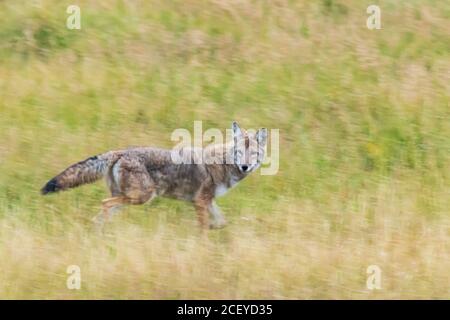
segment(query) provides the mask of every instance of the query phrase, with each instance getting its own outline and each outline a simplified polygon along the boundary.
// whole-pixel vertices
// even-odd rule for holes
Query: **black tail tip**
[[[44,195],[56,192],[60,190],[60,188],[55,177],[49,181],[47,183],[41,190],[41,194]]]

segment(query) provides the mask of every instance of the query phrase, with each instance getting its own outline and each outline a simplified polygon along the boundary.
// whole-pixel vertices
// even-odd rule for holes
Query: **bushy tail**
[[[75,187],[94,182],[104,176],[108,169],[118,158],[118,154],[113,152],[109,152],[101,155],[91,157],[72,165],[46,183],[46,185],[41,189],[41,193],[44,195]]]

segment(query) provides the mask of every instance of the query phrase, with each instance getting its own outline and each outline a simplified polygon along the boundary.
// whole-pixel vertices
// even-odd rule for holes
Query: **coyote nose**
[[[243,165],[242,168],[242,169],[244,172],[248,170],[248,166],[247,165]]]

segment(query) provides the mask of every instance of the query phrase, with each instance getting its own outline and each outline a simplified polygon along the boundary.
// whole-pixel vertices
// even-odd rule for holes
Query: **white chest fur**
[[[229,188],[224,184],[220,184],[216,186],[215,192],[215,196],[218,197],[223,196],[227,192]]]
[[[222,196],[227,193],[227,191],[236,185],[239,181],[238,179],[232,178],[231,177],[230,184],[231,185],[229,188],[227,184],[223,183],[220,184],[216,186],[215,192],[215,196],[218,197]]]

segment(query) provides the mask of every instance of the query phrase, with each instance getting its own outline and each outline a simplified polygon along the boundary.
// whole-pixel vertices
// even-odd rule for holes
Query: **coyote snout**
[[[206,161],[200,164],[186,163],[173,163],[171,156],[171,150],[152,147],[143,147],[124,150],[112,151],[86,159],[71,166],[49,181],[41,190],[42,194],[52,193],[90,183],[104,177],[111,192],[111,198],[103,200],[101,213],[94,219],[100,224],[110,219],[112,215],[119,207],[129,204],[142,204],[158,196],[173,198],[193,202],[201,227],[219,228],[225,226],[225,219],[214,200],[217,196],[221,196],[261,165],[264,158],[264,153],[267,137],[267,131],[264,127],[255,133],[251,133],[241,129],[237,123],[233,122],[232,126],[233,138],[232,143],[209,145],[201,150],[200,153],[213,156],[215,161]],[[181,150],[189,154],[199,151],[189,147]]]

